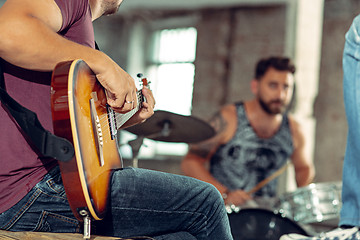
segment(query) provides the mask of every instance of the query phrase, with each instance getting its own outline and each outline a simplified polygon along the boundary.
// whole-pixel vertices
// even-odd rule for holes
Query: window
[[[191,106],[193,89],[194,73],[195,68],[194,66],[196,47],[196,35],[197,33],[195,28],[180,28],[178,29],[167,29],[158,31],[154,33],[154,48],[149,68],[149,77],[156,80],[151,87],[156,97],[157,103],[157,109],[173,112],[178,114],[187,115],[191,115]]]
[[[195,68],[194,64],[196,53],[196,45],[197,33],[196,29],[192,27],[182,28],[164,29],[153,32],[150,51],[147,63],[147,76],[150,82],[150,86],[156,99],[156,103],[155,110],[162,110],[182,115],[191,115],[193,87]],[[139,158],[154,158],[161,159],[161,156],[181,156],[185,154],[188,147],[186,143],[172,143],[156,141],[149,139],[144,139],[143,146],[140,151]],[[122,139],[128,140],[135,137],[123,134]]]

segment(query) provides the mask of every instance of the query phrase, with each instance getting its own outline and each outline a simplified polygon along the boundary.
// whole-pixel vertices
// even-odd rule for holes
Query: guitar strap
[[[47,130],[43,128],[37,117],[36,113],[24,107],[15,100],[9,95],[5,89],[5,84],[3,66],[2,67],[3,61],[0,57],[0,101],[5,109],[6,108],[13,118],[21,128],[25,134],[38,151],[43,157],[50,157],[60,161],[69,161],[73,158],[74,154],[74,148],[71,142],[64,138],[59,137],[53,134]]]

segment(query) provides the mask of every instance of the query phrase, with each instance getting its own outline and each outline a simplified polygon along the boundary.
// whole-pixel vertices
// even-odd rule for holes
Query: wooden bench
[[[58,233],[36,232],[16,232],[6,231],[0,230],[0,240],[69,240],[84,239],[82,234],[66,233]],[[98,236],[93,235],[95,236],[91,236],[90,240],[118,240],[122,238]]]

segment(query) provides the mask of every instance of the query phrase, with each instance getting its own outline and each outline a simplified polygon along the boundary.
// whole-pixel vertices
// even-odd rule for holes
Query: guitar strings
[[[113,113],[116,115],[112,118],[116,121],[116,127],[119,128],[139,110],[139,107],[137,107],[133,109],[125,114],[115,113],[117,112]],[[109,117],[107,113],[104,113],[99,117],[101,126],[105,126],[103,130],[109,130],[110,128]]]
[[[116,128],[118,129],[129,119],[137,112],[139,108],[138,107],[125,114],[129,114],[130,115],[125,115],[126,119],[125,121],[124,118],[123,114],[115,113]],[[100,124],[102,131],[107,131],[105,132],[111,133],[110,128],[110,124],[108,119],[108,115],[109,114],[105,113],[101,115],[102,121],[101,119]],[[121,116],[118,115],[123,115]]]

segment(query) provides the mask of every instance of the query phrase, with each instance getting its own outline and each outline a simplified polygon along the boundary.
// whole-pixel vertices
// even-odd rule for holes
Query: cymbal
[[[202,120],[191,116],[186,116],[160,110],[154,112],[154,115],[145,121],[146,122],[124,129],[134,134],[157,141],[171,142],[175,142],[194,143],[202,141],[214,136],[215,132],[213,128],[208,124]]]

